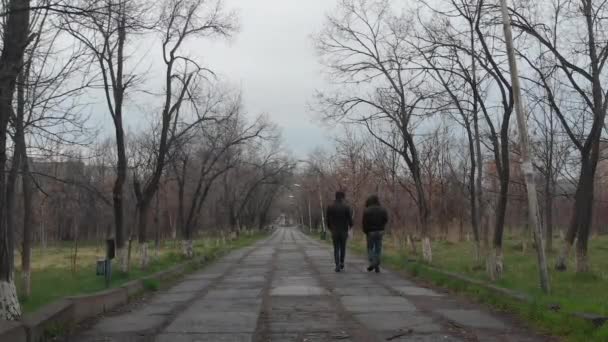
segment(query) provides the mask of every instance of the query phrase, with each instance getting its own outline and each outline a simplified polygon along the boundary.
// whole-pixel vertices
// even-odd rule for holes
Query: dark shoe
[[[341,264],[340,265],[340,269],[343,270],[344,270],[345,266],[343,263]]]
[[[380,273],[380,269],[379,266],[376,266],[375,268],[375,272],[378,273]]]
[[[335,271],[337,273],[339,273],[341,270],[342,269],[338,266],[336,266]]]
[[[374,266],[368,266],[367,269],[368,272],[370,272],[374,270]]]

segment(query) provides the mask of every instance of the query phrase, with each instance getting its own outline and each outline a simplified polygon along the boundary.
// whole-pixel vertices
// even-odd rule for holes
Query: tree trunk
[[[124,216],[124,191],[127,175],[127,161],[126,152],[124,144],[124,134],[120,117],[115,120],[115,125],[117,145],[117,155],[118,159],[117,166],[117,177],[113,189],[113,207],[114,211],[115,235],[117,253],[117,260],[122,272],[128,272],[129,268],[129,253],[125,245]],[[120,110],[116,112],[120,115]]]
[[[553,249],[553,213],[554,191],[554,186],[553,175],[551,171],[549,171],[546,181],[545,186],[545,223],[546,231],[545,229],[546,241],[546,247],[548,252],[551,252]]]
[[[22,295],[26,298],[30,296],[31,290],[31,249],[32,231],[34,212],[32,207],[34,191],[31,176],[29,170],[29,164],[27,154],[27,149],[25,139],[24,121],[25,119],[25,92],[26,82],[28,78],[27,71],[23,71],[18,75],[17,94],[17,105],[16,116],[14,120],[14,125],[15,133],[14,137],[15,145],[15,152],[18,156],[18,162],[14,167],[20,167],[22,174],[21,178],[22,180],[23,202],[24,209],[23,216],[23,226],[22,249],[21,258],[23,284]],[[14,210],[9,208],[13,212]]]
[[[497,207],[495,215],[495,227],[493,241],[493,247],[491,251],[489,251],[488,257],[487,268],[488,274],[492,280],[496,280],[501,279],[503,275],[504,265],[502,249],[506,210],[508,198],[508,192],[509,180],[503,174],[500,184],[500,190]],[[510,171],[506,170],[507,174]]]
[[[419,203],[419,210],[420,218],[422,233],[422,252],[423,260],[428,263],[432,263],[432,247],[429,232],[430,227],[429,222],[429,211],[426,206],[426,202],[422,202],[424,203]]]
[[[113,189],[113,207],[114,211],[115,233],[116,246],[117,250],[122,252],[125,248],[124,216],[124,203],[123,198],[124,194],[124,190],[127,174],[127,163],[126,154],[124,146],[124,139],[121,126],[116,128],[117,140],[118,159],[117,168],[117,177]],[[124,252],[119,254],[120,264],[126,265],[126,260],[120,260],[121,258],[125,256]],[[122,270],[126,272],[126,266]]]
[[[483,160],[481,148],[481,139],[479,125],[479,100],[477,96],[477,77],[476,58],[471,59],[472,66],[473,94],[473,120],[474,138],[475,144],[474,151],[475,157],[472,156],[472,172],[473,174],[471,178],[476,181],[470,185],[474,188],[476,204],[475,219],[474,219],[477,223],[477,237],[475,237],[476,251],[476,258],[478,263],[481,263],[481,236],[479,236],[484,230],[483,218],[485,214],[484,208],[482,183],[483,177]],[[473,19],[470,21],[471,41],[471,47],[474,52],[475,49],[475,32]],[[475,167],[477,170],[477,177],[475,177]],[[488,228],[487,224],[485,226],[485,232]]]
[[[15,212],[15,190],[20,164],[20,153],[14,154],[6,185],[6,189],[3,193],[6,200],[6,211],[4,227],[6,230],[3,234],[8,241],[8,246],[0,246],[1,251],[0,258],[1,265],[0,280],[0,319],[9,320],[19,320],[21,315],[21,310],[14,281],[14,230],[15,224],[14,220]],[[3,182],[5,181],[4,176],[0,176]]]
[[[522,164],[522,173],[524,174],[528,198],[529,217],[534,233],[534,240],[536,244],[537,258],[537,262],[539,269],[539,276],[541,288],[546,295],[550,292],[549,279],[544,244],[542,223],[538,203],[534,168],[531,160],[527,124],[522,101],[519,81],[519,77],[514,49],[510,20],[506,3],[506,0],[501,0],[504,30],[509,62],[518,125]]]
[[[567,261],[571,248],[574,243],[575,239],[579,238],[579,231],[583,225],[587,225],[587,233],[591,222],[593,199],[593,169],[589,157],[583,156],[581,160],[581,171],[575,195],[575,199],[574,208],[571,221],[565,239],[564,244],[556,263],[556,270],[564,272],[567,268]],[[577,253],[584,257],[582,267],[586,262],[586,248],[587,242],[577,245]],[[577,258],[577,266],[579,262]]]
[[[155,232],[155,243],[154,247],[155,247],[154,259],[158,258],[160,253],[161,228],[160,225],[159,218],[160,208],[159,197],[159,193],[157,192],[155,197],[155,201],[154,218],[153,220]]]
[[[182,253],[184,257],[188,259],[192,259],[194,256],[193,244],[193,240],[191,239],[185,238],[182,242]]]
[[[577,196],[576,201],[581,203],[575,210],[580,210],[580,214],[577,217],[576,251],[576,273],[583,273],[590,271],[587,254],[589,237],[593,213],[594,189],[594,169],[592,165],[590,165],[584,168],[588,171],[581,173],[581,181],[578,185],[581,187],[580,196]]]
[[[149,207],[148,203],[143,202],[138,205],[139,208],[138,213],[139,213],[138,220],[138,241],[140,246],[141,266],[142,269],[146,269],[149,264],[148,246],[147,237],[147,219],[148,215]]]
[[[469,150],[471,165],[469,176],[469,182],[470,184],[469,189],[471,213],[471,222],[474,240],[475,258],[475,262],[477,263],[481,262],[480,230],[480,216],[478,204],[478,195],[476,183],[477,162],[476,155],[476,150],[473,135],[469,126],[467,129],[467,135],[469,143]],[[462,225],[462,219],[461,221],[461,227]]]
[[[27,158],[24,158],[22,167],[23,173],[22,182],[24,202],[23,236],[22,247],[22,266],[23,288],[23,296],[27,298],[31,293],[31,259],[32,237],[34,222],[33,198],[35,193],[34,191],[33,184],[29,170],[29,164]]]

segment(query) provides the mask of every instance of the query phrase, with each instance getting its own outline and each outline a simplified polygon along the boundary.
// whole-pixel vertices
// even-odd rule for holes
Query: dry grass
[[[63,243],[45,248],[34,248],[32,252],[32,292],[29,298],[20,297],[24,312],[31,312],[42,306],[60,298],[68,296],[95,292],[105,289],[105,282],[103,276],[96,276],[96,261],[105,257],[105,245],[97,243],[84,243],[79,244],[75,268],[73,263],[74,247],[73,243]],[[140,268],[139,248],[136,243],[132,247],[131,271],[127,274],[118,271],[114,265],[111,287],[117,287],[127,282],[162,270],[184,261],[179,244],[173,241],[169,241],[162,244],[157,257],[151,258],[155,255],[155,248],[150,246],[151,263],[145,271]],[[215,257],[227,251],[247,245],[264,235],[257,234],[249,236],[242,236],[237,240],[224,242],[216,238],[205,238],[195,241],[194,247],[195,255]],[[20,268],[20,256],[16,255],[17,270],[16,275],[17,288],[22,288]]]

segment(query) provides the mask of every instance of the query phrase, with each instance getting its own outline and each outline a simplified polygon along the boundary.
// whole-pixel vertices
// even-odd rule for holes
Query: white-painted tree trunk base
[[[429,237],[424,237],[422,241],[422,246],[423,260],[428,263],[432,263],[432,249],[431,242]]]
[[[141,257],[141,268],[144,269],[148,267],[149,263],[149,245],[147,242],[143,242],[140,247],[141,251],[140,253]]]
[[[482,260],[481,253],[481,245],[479,241],[475,241],[474,243],[475,255],[475,260],[477,264],[481,263],[481,258]]]
[[[10,321],[20,320],[21,316],[21,309],[18,298],[15,284],[11,281],[0,281],[0,319]]]
[[[575,254],[576,260],[575,267],[576,273],[588,273],[590,270],[588,259],[587,255],[584,254],[580,252],[577,247],[577,249]]]
[[[22,271],[23,289],[24,293],[23,294],[26,298],[30,296],[31,294],[31,271],[29,270],[27,271]]]
[[[571,247],[571,245],[567,242],[565,242],[564,246],[557,259],[555,268],[559,271],[566,271],[567,269],[567,260],[570,253]]]
[[[126,248],[116,249],[116,263],[119,268],[121,272],[128,272],[128,249]]]
[[[183,240],[182,243],[182,255],[188,259],[192,259],[194,257],[193,244],[193,240],[189,239],[191,240]]]
[[[407,235],[406,242],[408,246],[411,250],[414,255],[418,254],[417,253],[416,245],[415,244],[411,236],[412,235]]]
[[[503,254],[501,248],[496,248],[489,253],[487,260],[487,264],[486,266],[489,278],[493,281],[499,280],[503,277],[504,267]]]

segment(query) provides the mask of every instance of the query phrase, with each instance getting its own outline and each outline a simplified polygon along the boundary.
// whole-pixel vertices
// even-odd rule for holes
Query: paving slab
[[[280,286],[272,289],[270,293],[271,296],[318,296],[329,295],[329,292],[325,289],[321,287],[315,286]]]
[[[212,312],[259,312],[262,302],[262,298],[235,298],[228,300],[224,298],[205,298],[205,299],[198,301],[191,306],[191,310],[195,312],[211,311]]]
[[[437,311],[438,313],[442,315],[447,319],[468,327],[495,329],[506,329],[507,325],[503,322],[496,319],[489,314],[476,310],[452,309],[442,309]]]
[[[303,312],[282,310],[280,311],[273,311],[270,315],[270,322],[269,324],[271,333],[300,332],[310,333],[311,332],[332,332],[345,331],[346,327],[340,323],[340,319],[337,313],[333,312]]]
[[[377,335],[381,341],[404,342],[465,342],[465,340],[451,336],[443,334],[415,334],[405,331],[401,332],[379,333]]]
[[[77,339],[78,342],[149,342],[154,338],[151,336],[146,334],[134,333],[114,333],[112,334],[105,334],[85,335],[79,336]]]
[[[110,317],[103,320],[93,327],[91,333],[94,334],[116,333],[135,332],[139,332],[152,329],[160,325],[167,320],[167,317],[160,315],[147,315],[135,314],[133,315]]]
[[[254,333],[257,325],[258,313],[250,312],[203,312],[191,310],[187,310],[182,314],[166,328],[164,332],[171,333]]]
[[[198,292],[205,288],[210,284],[210,280],[193,279],[195,280],[186,280],[182,282],[175,286],[174,286],[167,290],[168,293],[192,292]]]
[[[196,273],[185,277],[184,280],[188,281],[189,280],[213,280],[218,278],[223,274],[217,273]]]
[[[194,334],[186,333],[188,334],[170,333],[164,333],[157,336],[154,340],[154,342],[253,342],[252,334],[232,334],[234,333],[218,334],[213,333],[207,334]]]
[[[429,289],[420,287],[410,286],[396,286],[398,287],[393,287],[393,289],[402,295],[409,296],[416,296],[437,297],[443,297],[444,295]]]
[[[359,313],[386,312],[409,312],[416,311],[416,307],[409,301],[403,297],[395,296],[343,296],[340,298],[343,305],[347,311]]]
[[[180,303],[190,301],[197,296],[197,292],[178,292],[176,293],[162,293],[150,300],[150,305],[165,304]]]
[[[379,287],[338,287],[333,289],[332,292],[340,296],[389,296],[391,295],[390,291],[383,287]]]
[[[234,289],[227,286],[223,286],[223,289],[214,290],[208,291],[206,298],[221,298],[225,299],[242,298],[253,298],[261,296],[261,289]],[[222,288],[222,286],[219,287]]]
[[[328,332],[313,332],[311,333],[274,333],[267,337],[268,338],[263,341],[268,342],[325,342],[332,341],[347,342],[351,342],[355,340],[351,339],[347,333],[339,332],[334,333]]]
[[[313,276],[280,276],[276,275],[273,284],[274,287],[279,286],[297,286],[295,285],[304,286],[320,286],[320,281]]]
[[[281,311],[298,311],[315,313],[323,311],[326,312],[331,312],[333,309],[331,301],[328,297],[305,297],[297,296],[295,297],[275,297],[271,298],[271,302],[272,310]]]
[[[259,275],[251,276],[247,277],[234,275],[232,275],[225,277],[222,281],[222,282],[227,283],[263,283],[267,280],[266,277]]]
[[[373,313],[361,313],[355,314],[356,319],[371,330],[378,331],[384,331],[395,332],[412,330],[412,333],[418,334],[423,333],[440,333],[443,328],[431,318],[422,314],[414,312],[407,313],[397,312],[375,312]]]

